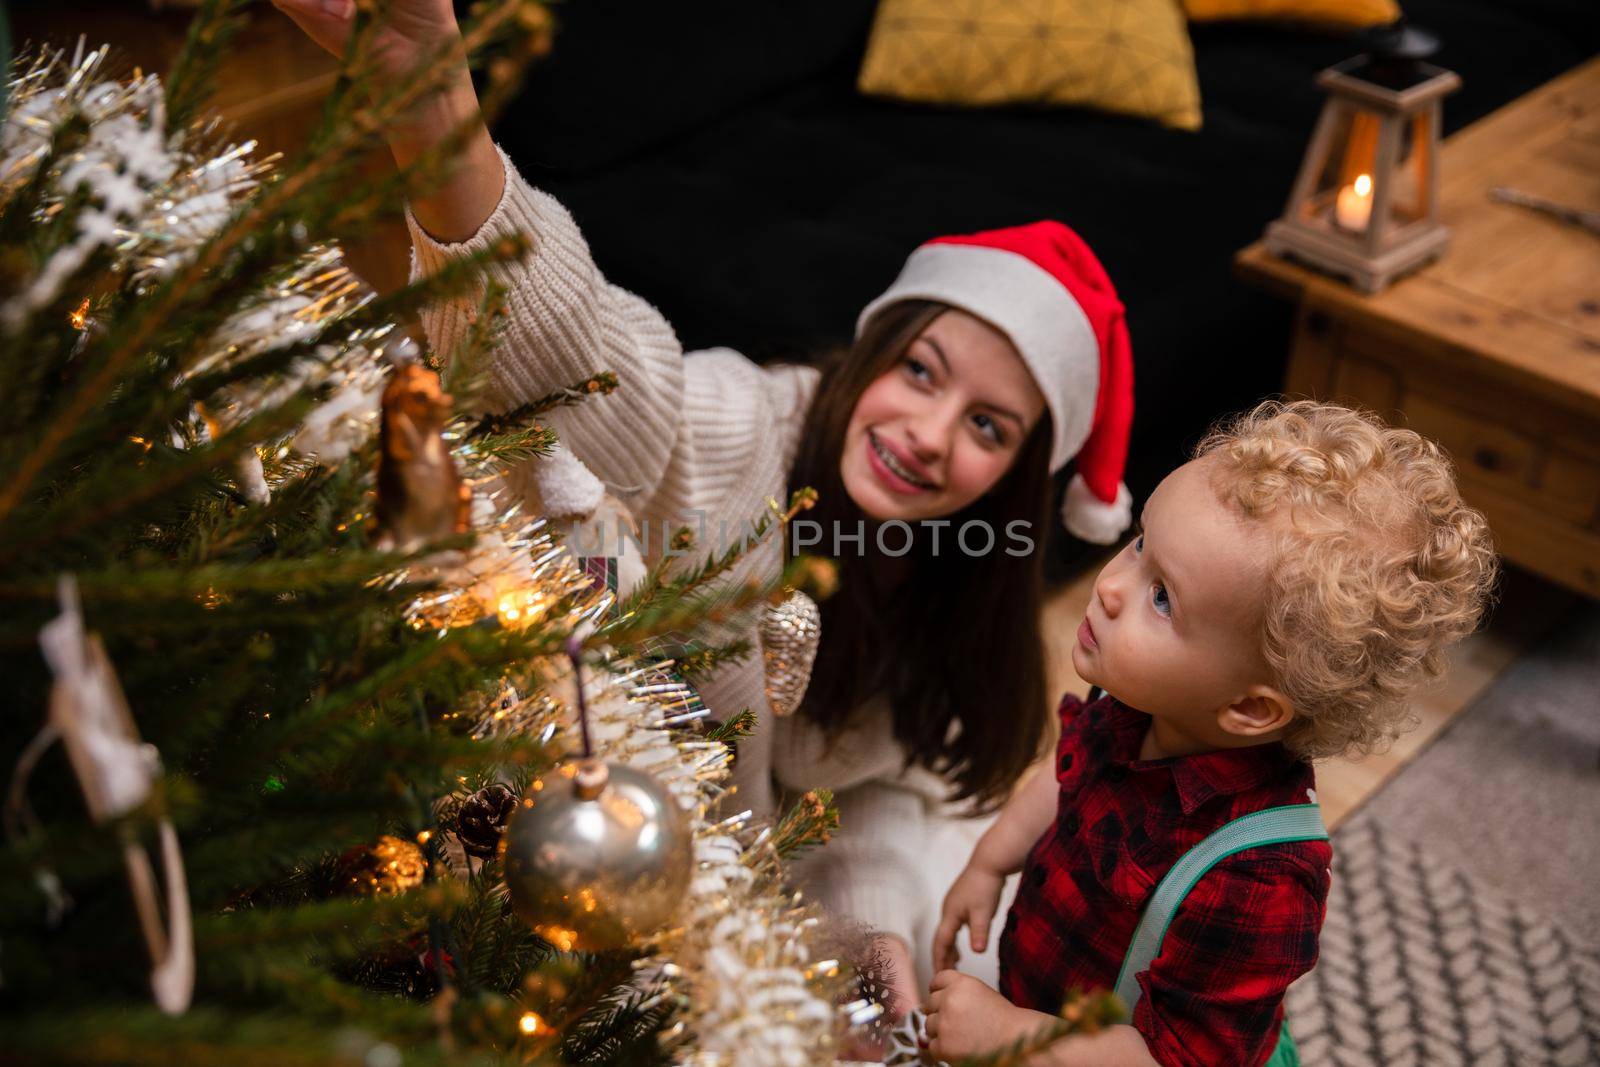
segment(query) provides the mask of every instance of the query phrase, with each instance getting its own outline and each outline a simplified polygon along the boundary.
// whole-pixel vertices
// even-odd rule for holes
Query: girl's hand
[[[453,157],[453,168],[439,187],[410,201],[416,221],[439,242],[460,242],[476,234],[501,201],[506,175],[484,122],[465,57],[437,92],[418,100],[409,115],[398,118],[384,131],[396,163],[404,169],[443,144],[455,131],[467,134]],[[388,20],[373,44],[380,92],[397,88],[438,50],[461,37],[450,0],[386,0]],[[337,56],[342,56],[354,24],[355,0],[273,0],[313,41]]]
[[[885,968],[884,976],[888,984],[888,1001],[884,1006],[890,1019],[897,1021],[919,1003],[920,995],[916,983],[915,968],[909,945],[899,936],[891,934],[878,934],[876,940]]]
[[[398,84],[436,51],[461,35],[450,0],[386,0],[386,23],[374,42],[374,55],[384,87],[391,88]],[[273,4],[287,15],[317,44],[337,57],[343,57],[354,22],[357,0],[272,0]]]
[[[951,970],[942,970],[933,978],[930,996],[925,1006],[929,1050],[934,1058],[951,1063],[1011,1046],[1038,1033],[1053,1022],[1051,1017],[1014,1005],[979,979]]]
[[[1004,883],[1004,876],[979,863],[976,856],[966,866],[947,892],[943,902],[940,921],[935,934],[932,951],[934,971],[944,971],[955,967],[960,960],[955,938],[962,926],[968,926],[970,943],[974,952],[985,952],[993,918],[998,908]]]

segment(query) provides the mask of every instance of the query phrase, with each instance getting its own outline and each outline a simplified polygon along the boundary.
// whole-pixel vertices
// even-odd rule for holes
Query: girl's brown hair
[[[897,560],[876,551],[875,523],[852,502],[841,480],[840,461],[849,420],[864,389],[899,363],[912,341],[948,306],[940,303],[910,300],[893,304],[874,317],[852,347],[827,357],[790,476],[791,487],[810,486],[819,492],[817,508],[805,517],[822,524],[821,552],[832,549],[835,529],[852,536],[861,522],[867,532],[856,555],[840,559],[841,590],[821,606],[823,636],[801,713],[836,735],[868,700],[883,698],[892,713],[894,735],[907,751],[908,762],[940,773],[951,783],[953,800],[969,800],[980,811],[1003,801],[1028,764],[1039,754],[1047,723],[1043,644],[1039,627],[1044,587],[1044,538],[1049,528],[1051,420],[1042,417],[1022,445],[1012,467],[989,493],[953,516],[940,532],[940,552],[932,553],[930,531],[917,528],[911,553]],[[995,536],[993,552],[974,558],[957,548],[957,531],[969,521],[987,522]],[[1036,545],[1024,555],[1007,554],[1007,527],[1020,519]],[[897,547],[904,538],[896,532],[888,541]]]

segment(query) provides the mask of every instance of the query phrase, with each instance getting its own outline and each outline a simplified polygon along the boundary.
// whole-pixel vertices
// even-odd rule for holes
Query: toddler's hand
[[[936,973],[930,987],[931,992],[925,1008],[929,1051],[935,1059],[951,1063],[1011,1046],[1031,1036],[1050,1021],[1047,1016],[1018,1007],[977,978],[951,970]]]
[[[955,967],[960,958],[955,939],[962,925],[969,926],[969,941],[974,952],[982,952],[986,949],[992,920],[998,908],[1004,881],[1004,876],[970,860],[944,897],[940,921],[935,934],[932,953],[935,972]]]

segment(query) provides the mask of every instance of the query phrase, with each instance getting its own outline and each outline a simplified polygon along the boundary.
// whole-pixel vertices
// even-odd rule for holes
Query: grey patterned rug
[[[1335,833],[1334,875],[1318,967],[1290,990],[1287,1009],[1305,1067],[1449,1067],[1453,1065],[1600,1065],[1600,606],[1581,605],[1551,628],[1548,639],[1521,657],[1486,693]]]

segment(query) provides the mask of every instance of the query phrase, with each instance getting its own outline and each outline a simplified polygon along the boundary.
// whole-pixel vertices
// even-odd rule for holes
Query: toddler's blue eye
[[[925,380],[931,377],[928,367],[923,363],[915,358],[907,357],[906,364],[909,373],[914,377],[923,380]]]
[[[1144,535],[1141,533],[1136,539],[1134,543],[1134,549],[1136,553],[1142,552],[1144,539]]]
[[[994,419],[984,414],[978,414],[973,417],[974,424],[978,426],[979,430],[992,440],[998,443],[1003,439],[998,426]]]
[[[1171,611],[1169,595],[1163,583],[1157,582],[1152,586],[1152,603],[1158,613],[1164,616],[1170,617]]]

